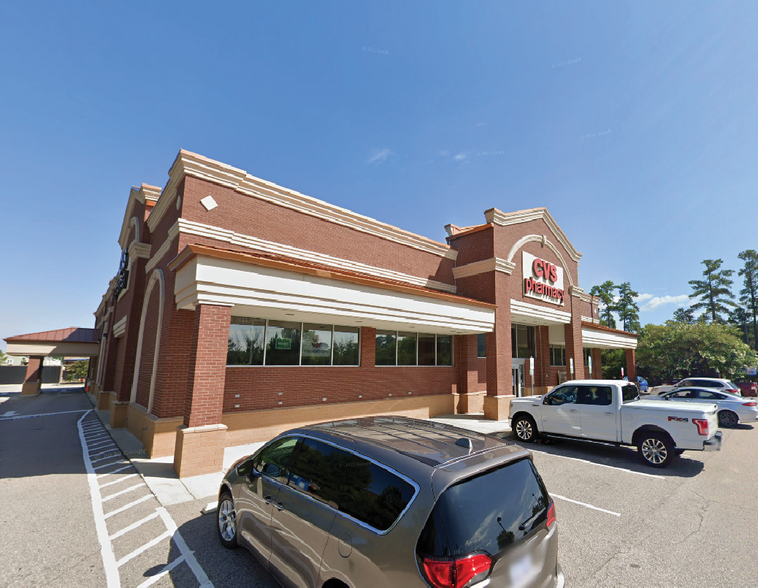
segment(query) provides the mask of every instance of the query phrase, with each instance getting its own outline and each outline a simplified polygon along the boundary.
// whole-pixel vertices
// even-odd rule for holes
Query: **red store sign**
[[[538,258],[526,252],[523,252],[524,295],[526,296],[561,305],[565,303],[565,293],[563,287],[563,268],[543,259]]]

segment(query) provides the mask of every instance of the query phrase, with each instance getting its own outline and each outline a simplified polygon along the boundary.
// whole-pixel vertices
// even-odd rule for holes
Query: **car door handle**
[[[273,505],[278,511],[282,511],[283,509],[283,504],[280,502],[274,502],[271,496],[265,496],[264,498],[264,502],[267,506],[273,503]]]
[[[531,406],[539,407],[537,406],[541,406],[539,404],[535,403]]]
[[[574,413],[578,412],[577,409],[570,409],[569,412]]]
[[[611,416],[614,414],[611,412],[605,412],[605,415]]]

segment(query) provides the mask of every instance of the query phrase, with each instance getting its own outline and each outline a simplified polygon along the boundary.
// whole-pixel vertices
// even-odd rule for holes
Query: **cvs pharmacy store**
[[[163,189],[146,185],[131,190],[118,240],[122,250],[121,263],[95,314],[101,349],[91,364],[90,389],[100,408],[110,411],[111,426],[129,428],[151,457],[172,456],[180,477],[221,470],[224,447],[269,439],[284,429],[304,423],[388,413],[424,417],[455,413],[483,413],[487,419],[506,419],[512,397],[542,393],[566,379],[601,376],[600,348],[625,348],[632,378],[637,336],[599,326],[597,301],[579,287],[578,253],[544,207],[507,213],[494,208],[485,212],[483,224],[471,227],[447,226],[447,242],[437,242],[260,179],[244,171],[182,150],[169,171],[169,180]]]

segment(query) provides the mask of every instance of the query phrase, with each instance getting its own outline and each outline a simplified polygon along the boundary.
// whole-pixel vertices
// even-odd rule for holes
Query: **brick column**
[[[360,364],[361,368],[371,368],[375,367],[376,353],[376,328],[364,327],[360,329]]]
[[[602,356],[601,354],[602,350],[598,348],[593,348],[592,351],[593,369],[593,373],[591,377],[594,379],[602,379]]]
[[[568,379],[581,379],[585,377],[584,364],[584,356],[581,321],[580,302],[579,298],[572,295],[570,298],[572,306],[571,315],[571,323],[564,325],[565,340],[566,346],[566,366]],[[573,358],[574,370],[573,378],[570,371],[570,359]]]
[[[187,392],[185,400],[184,423],[177,431],[174,458],[174,469],[181,478],[222,471],[227,427],[221,423],[223,406],[227,352],[231,307],[201,304],[196,308],[191,350]]]
[[[458,370],[459,394],[457,412],[463,414],[478,412],[480,407],[479,402],[480,396],[478,388],[478,335],[459,335],[455,337],[456,347],[456,363]]]
[[[21,394],[23,396],[39,394],[41,388],[42,370],[44,357],[40,356],[31,356],[26,367],[26,372]]]
[[[626,376],[630,382],[637,382],[636,361],[636,351],[633,349],[625,349],[626,367]]]
[[[484,411],[486,419],[495,420],[504,420],[508,418],[510,402],[513,397],[512,364],[511,331],[510,301],[506,296],[502,296],[498,302],[495,320],[495,330],[487,335],[487,394],[484,399]],[[496,276],[496,280],[504,277]]]

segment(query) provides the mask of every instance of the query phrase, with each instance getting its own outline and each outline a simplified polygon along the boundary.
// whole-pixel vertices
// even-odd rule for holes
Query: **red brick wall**
[[[226,364],[231,308],[202,304],[197,307],[195,311],[192,339],[192,353],[190,359],[187,393],[185,400],[184,426],[195,427],[221,423],[225,386]]]
[[[152,373],[155,356],[155,352],[156,340],[158,332],[158,322],[160,307],[160,283],[156,280],[149,295],[148,305],[143,332],[142,347],[138,379],[136,402],[147,409],[148,406]]]
[[[384,239],[256,198],[248,196],[203,180],[187,176],[182,207],[182,217],[192,221],[220,227],[267,240],[416,276],[453,284],[453,260]],[[206,211],[199,201],[209,195],[213,196],[219,206],[211,211]],[[216,246],[243,251],[250,250],[215,240]],[[191,236],[187,241],[196,242]]]

